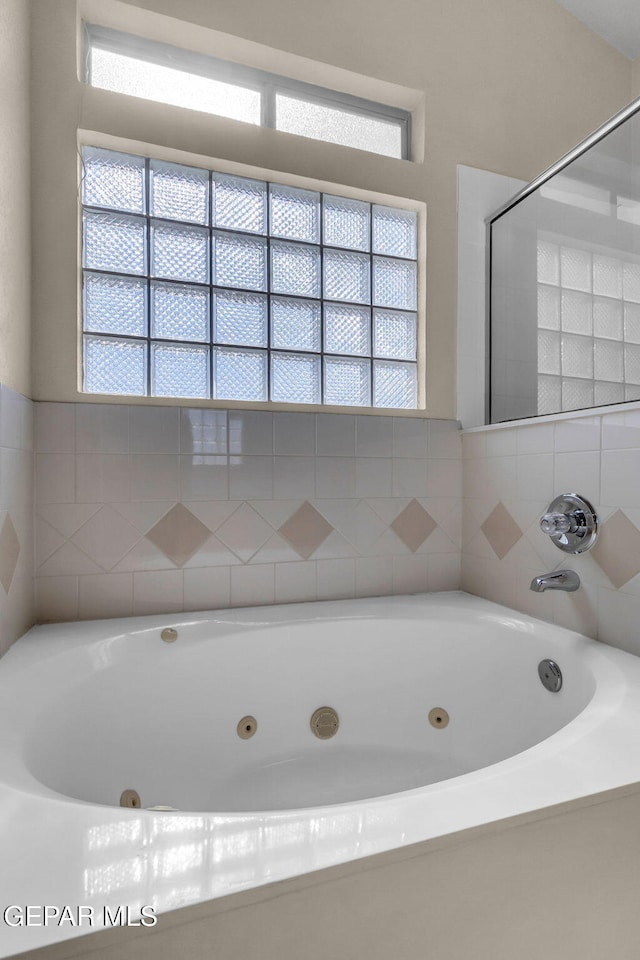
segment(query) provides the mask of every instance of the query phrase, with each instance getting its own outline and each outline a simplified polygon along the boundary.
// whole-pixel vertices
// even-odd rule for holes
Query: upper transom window
[[[95,25],[86,25],[86,82],[95,87],[222,116],[295,134],[401,159],[409,159],[410,113],[404,110],[197,53]]]
[[[107,394],[405,408],[417,407],[416,340],[417,318],[417,214],[412,211],[87,146],[83,151],[83,273],[84,391]]]

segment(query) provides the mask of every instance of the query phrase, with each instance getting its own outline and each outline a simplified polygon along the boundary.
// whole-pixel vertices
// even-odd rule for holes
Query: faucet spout
[[[538,576],[531,580],[530,589],[535,592],[543,592],[548,589],[570,592],[576,591],[580,585],[580,578],[574,571],[565,569]]]

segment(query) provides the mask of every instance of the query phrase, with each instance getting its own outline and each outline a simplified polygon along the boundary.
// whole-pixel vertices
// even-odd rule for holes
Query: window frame
[[[113,139],[88,134],[79,138],[78,151],[93,147],[137,156],[144,161],[147,192],[150,165],[155,160],[208,170],[210,181],[218,174],[263,181],[267,190],[267,207],[269,207],[269,189],[272,185],[312,191],[320,193],[320,238],[318,242],[290,240],[272,235],[268,228],[264,235],[209,224],[205,227],[211,239],[216,231],[246,237],[262,237],[266,240],[267,258],[267,276],[271,271],[269,248],[272,241],[304,247],[317,247],[320,253],[321,287],[318,298],[311,298],[320,308],[320,351],[310,351],[294,348],[273,347],[271,343],[271,299],[307,300],[308,295],[273,292],[269,281],[265,290],[261,291],[215,284],[211,275],[207,283],[153,276],[148,262],[144,274],[128,274],[122,271],[111,271],[84,265],[83,246],[83,212],[108,213],[145,220],[147,232],[155,218],[148,207],[142,215],[84,204],[80,188],[78,206],[80,231],[78,353],[78,389],[81,397],[96,398],[117,402],[117,398],[126,397],[131,402],[266,409],[301,409],[322,412],[350,412],[407,416],[424,414],[426,395],[424,349],[423,273],[421,263],[425,225],[420,205],[401,199],[358,189],[350,190],[336,185],[213,160],[196,163],[193,158],[148,146],[114,143]],[[90,274],[143,280],[147,283],[189,284],[208,289],[210,297],[209,339],[205,341],[183,341],[151,335],[150,299],[146,305],[147,327],[146,336],[84,329],[84,274]],[[263,351],[266,358],[267,399],[240,399],[153,394],[152,390],[151,349],[154,342],[171,346],[207,346],[211,352],[209,362],[210,390],[214,390],[213,353],[216,348]],[[84,386],[84,345],[86,337],[146,343],[147,353],[146,394],[124,394],[87,391]],[[241,293],[257,293],[267,299],[267,345],[259,346],[217,343],[213,335],[213,294],[218,289]],[[323,212],[323,195],[363,202],[370,206],[369,248],[367,252],[324,244]],[[371,289],[369,304],[333,300],[325,296],[322,281],[325,250],[361,254],[369,258],[369,281]],[[271,358],[274,353],[318,357],[320,361],[320,398],[316,401],[270,399],[272,373]],[[370,349],[367,355],[333,353],[325,349],[324,303],[347,307],[365,307],[370,311],[369,324]],[[416,257],[374,253],[372,240],[373,226],[373,209],[376,204],[411,211],[416,215]],[[369,403],[359,405],[329,403],[325,400],[324,363],[325,354],[331,357],[369,361]],[[416,305],[414,309],[373,305],[372,270],[376,258],[414,263],[416,268]],[[375,309],[414,316],[416,327],[416,355],[414,360],[403,360],[375,355],[374,314]],[[414,365],[416,380],[416,407],[374,406],[374,366],[376,361]],[[176,226],[190,226],[185,222],[159,217],[158,222]],[[80,156],[79,173],[82,181],[83,165]]]
[[[81,80],[91,86],[91,48],[95,47],[186,72],[256,91],[261,94],[261,127],[276,130],[276,95],[282,92],[293,98],[386,122],[401,129],[401,156],[397,158],[371,151],[376,156],[411,161],[411,112],[397,107],[372,101],[339,91],[265,71],[106,27],[83,22],[84,45]],[[346,145],[326,140],[318,140],[338,147]]]

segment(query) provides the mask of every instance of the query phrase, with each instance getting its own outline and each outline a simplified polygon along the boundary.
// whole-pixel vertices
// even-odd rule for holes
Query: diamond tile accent
[[[0,582],[7,594],[10,589],[18,562],[21,546],[14,526],[10,516],[6,515],[0,534]]]
[[[333,531],[333,526],[306,500],[299,509],[280,527],[279,532],[294,548],[303,559],[307,559],[320,547]]]
[[[242,560],[246,562],[254,555],[273,534],[273,530],[265,520],[247,503],[243,503],[217,530],[217,537]]]
[[[603,525],[600,529],[598,539],[592,551],[593,557],[617,589],[621,587],[640,572],[640,531],[621,510],[617,510]]]
[[[498,503],[480,527],[499,560],[503,558],[519,540],[523,534],[522,530],[502,503]]]
[[[157,547],[177,566],[182,566],[204,543],[210,535],[209,529],[179,502],[147,533],[147,538]]]
[[[416,499],[412,499],[391,524],[391,528],[403,543],[413,552],[417,550],[435,529],[437,525],[431,516]]]

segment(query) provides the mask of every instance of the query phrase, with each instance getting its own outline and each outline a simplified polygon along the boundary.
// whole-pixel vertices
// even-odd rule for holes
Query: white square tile
[[[585,497],[593,504],[598,504],[600,500],[600,451],[587,452],[555,453],[554,487],[558,494],[565,492],[576,492]],[[617,505],[620,501],[614,501]]]
[[[588,417],[587,418],[560,420],[555,423],[554,450],[559,453],[564,453],[576,451],[594,451],[600,449],[600,439],[601,417]]]
[[[454,554],[435,554],[427,557],[428,569],[428,589],[432,592],[455,590],[459,590],[461,586],[461,558],[460,553]]]
[[[379,596],[389,596],[393,594],[393,568],[387,556],[356,559],[356,597]]]
[[[316,562],[317,585],[317,596],[318,600],[346,599],[355,597],[355,561],[351,559],[334,559],[330,560],[320,560]]]
[[[178,407],[144,406],[130,406],[130,453],[159,454],[170,454],[179,452],[179,419],[180,411]]]
[[[272,604],[275,600],[275,570],[273,564],[235,566],[231,570],[231,603],[233,607],[251,606],[263,604]]]
[[[462,458],[462,434],[459,422],[455,420],[429,420],[429,443],[428,454],[429,458],[458,459]]]
[[[355,417],[347,414],[318,414],[316,418],[316,450],[318,456],[330,456],[334,457],[341,456],[353,457],[355,453]]]
[[[392,495],[392,469],[393,461],[388,458],[370,458],[358,457],[355,462],[356,473],[355,482],[355,491],[356,497],[387,497]]]
[[[631,410],[627,412],[618,412],[605,415],[601,418],[602,422],[602,449],[640,448],[640,410]]]
[[[522,455],[517,458],[518,485],[517,492],[519,499],[525,501],[537,501],[546,506],[554,498],[554,457],[552,453],[541,453]]]
[[[41,402],[35,405],[35,441],[37,453],[75,453],[75,413],[74,404]]]
[[[35,459],[36,493],[36,502],[40,504],[63,503],[72,503],[76,500],[75,481],[75,457],[70,454],[37,454]],[[5,475],[4,468],[1,473]]]
[[[30,452],[25,450],[8,448],[0,448],[0,507],[9,508],[28,505],[33,503],[34,495],[34,476],[33,463],[34,455]]]
[[[426,462],[427,484],[427,497],[451,497],[458,498],[463,496],[463,469],[461,460],[430,459]]]
[[[640,633],[637,626],[640,621],[640,597],[601,587],[598,591],[598,636],[599,640],[629,652],[637,656],[640,655]]]
[[[313,601],[317,599],[316,575],[316,563],[311,561],[303,562],[279,563],[275,564],[275,599],[277,603],[291,603]]]
[[[230,605],[230,567],[221,566],[213,568],[184,569],[184,609],[190,611],[204,611],[225,608]]]
[[[185,500],[226,500],[228,496],[228,465],[226,455],[195,455],[180,455],[180,499]]]
[[[347,498],[355,496],[355,458],[339,457],[316,457],[316,497],[321,498]]]
[[[274,482],[273,493],[274,499],[288,499],[292,498],[309,499],[315,497],[315,457],[293,456],[274,456]]]
[[[229,495],[231,500],[256,499],[271,499],[273,495],[273,456],[249,456],[232,454],[229,458]]]
[[[131,494],[129,459],[127,455],[111,454],[107,455],[93,454],[81,454],[75,456],[76,478],[76,503],[124,502],[129,501]]]
[[[316,439],[315,434],[315,414],[293,412],[289,413],[275,411],[273,424],[274,428],[274,451],[275,455],[294,456],[313,456],[315,452]]]
[[[392,452],[394,457],[427,458],[429,446],[429,420],[423,419],[394,417],[392,421],[393,425],[392,430],[393,447]]]
[[[176,454],[131,454],[130,459],[131,483],[131,499],[144,501],[151,500],[178,500],[180,496],[180,457]]]
[[[391,457],[393,453],[393,417],[367,416],[362,415],[356,417],[356,456],[371,457]]]
[[[429,461],[421,459],[394,459],[392,471],[392,497],[424,497],[429,496],[429,481],[428,477]]]
[[[80,619],[96,619],[131,616],[133,612],[133,575],[129,573],[107,574],[84,576],[79,577],[79,606],[78,615]]]
[[[554,449],[554,423],[539,424],[524,426],[517,429],[517,454],[524,455],[543,453],[552,453]]]
[[[76,453],[113,454],[127,454],[129,449],[129,406],[110,404],[75,404],[76,422]]]
[[[408,556],[394,556],[392,560],[393,578],[393,593],[399,595],[406,595],[428,592],[428,558],[423,555],[410,555]]]
[[[233,454],[254,455],[269,455],[273,453],[273,414],[269,412],[257,411],[243,411],[229,410],[228,415],[229,445],[229,452]]]
[[[227,453],[227,411],[215,409],[197,409],[181,408],[180,413],[180,450],[182,454],[209,455],[222,455]]]
[[[515,455],[517,451],[517,428],[499,428],[501,429],[488,430],[485,436],[486,442],[485,455],[488,457],[502,457]]]
[[[72,621],[78,619],[78,576],[53,576],[51,577],[39,577],[35,579],[36,591],[36,607],[38,623]]]
[[[138,616],[143,615],[179,612],[183,610],[183,570],[158,570],[154,571],[137,572],[133,574],[133,603],[134,615]]]
[[[600,501],[603,505],[611,506],[636,508],[640,507],[640,484],[638,480],[640,476],[640,449],[627,449],[625,450],[606,450],[602,452],[602,487]],[[586,491],[584,495],[588,497]]]

